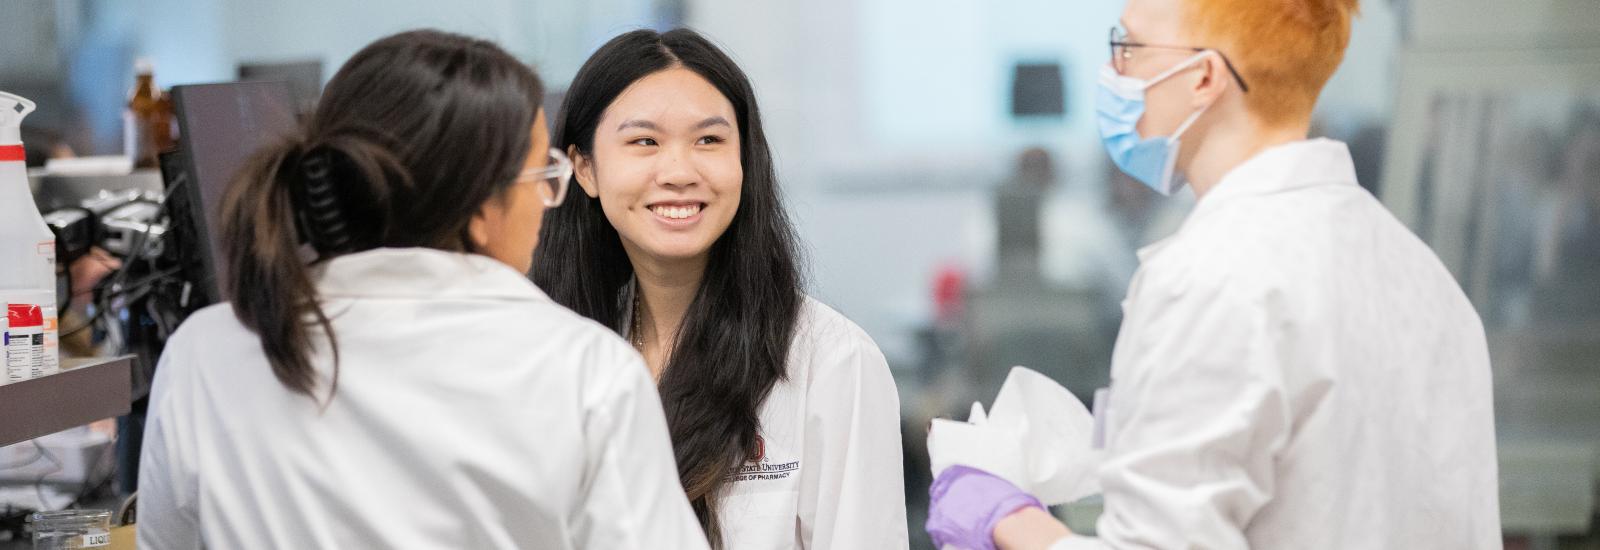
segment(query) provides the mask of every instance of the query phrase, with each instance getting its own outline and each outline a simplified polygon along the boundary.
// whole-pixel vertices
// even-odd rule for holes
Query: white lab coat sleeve
[[[800,538],[807,550],[885,549],[908,548],[898,394],[886,360],[871,339],[856,326],[842,322],[817,333],[812,352],[802,459],[801,497],[799,503]]]
[[[1207,266],[1166,277],[1153,273],[1130,311],[1131,341],[1118,344],[1134,346],[1114,367],[1110,411],[1112,428],[1108,456],[1100,471],[1106,508],[1098,524],[1099,542],[1109,548],[1173,549],[1204,548],[1221,550],[1249,548],[1243,529],[1274,494],[1274,460],[1286,444],[1291,430],[1290,412],[1283,386],[1275,336],[1285,328],[1273,321],[1277,295],[1262,290],[1268,286],[1222,267]],[[1070,538],[1057,548],[1092,547],[1088,538]]]
[[[184,429],[195,420],[193,409],[185,406],[193,402],[192,365],[185,365],[182,356],[183,342],[175,336],[160,362],[153,384],[141,451],[137,503],[138,519],[137,542],[138,548],[150,550],[197,550],[202,547],[199,512],[198,468],[193,430]]]
[[[680,484],[663,409],[656,389],[641,358],[618,339],[615,345],[593,353],[592,373],[583,391],[585,444],[588,461],[585,474],[585,493],[573,527],[576,548],[648,548],[705,549],[709,546]]]

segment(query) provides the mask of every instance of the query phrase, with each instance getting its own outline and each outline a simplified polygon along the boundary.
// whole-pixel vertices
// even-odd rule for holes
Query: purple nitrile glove
[[[1027,507],[1044,508],[1040,501],[1006,480],[979,469],[957,465],[942,471],[930,488],[929,518],[925,527],[937,548],[941,549],[948,545],[965,550],[995,550],[993,531],[1000,521],[1015,512]]]

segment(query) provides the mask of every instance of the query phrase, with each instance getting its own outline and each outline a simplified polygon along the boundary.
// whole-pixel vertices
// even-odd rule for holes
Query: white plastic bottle
[[[20,127],[23,119],[34,110],[34,104],[27,99],[0,91],[0,290],[9,291],[19,290],[39,291],[55,289],[55,238],[39,212],[29,187]]]
[[[54,329],[54,321],[47,326],[45,316],[54,318],[56,279],[54,235],[44,221],[30,191],[21,134],[21,123],[35,108],[34,102],[0,90],[0,295],[0,302],[5,302],[9,325],[4,336],[5,381],[12,383],[45,374],[59,365],[58,334],[50,334],[50,360],[46,361],[46,329]]]

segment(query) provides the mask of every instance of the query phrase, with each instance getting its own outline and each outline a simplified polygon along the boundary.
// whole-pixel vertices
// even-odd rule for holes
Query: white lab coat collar
[[[1190,227],[1200,222],[1211,212],[1236,198],[1263,195],[1322,185],[1356,185],[1356,177],[1352,159],[1346,144],[1329,139],[1319,138],[1293,142],[1266,149],[1228,172],[1209,193],[1202,197],[1176,234],[1138,250],[1138,256],[1141,262],[1158,253]]]
[[[450,252],[425,248],[381,248],[337,257],[318,267],[315,272],[319,294],[325,297],[368,298],[415,298],[419,297],[549,301],[548,297],[523,274],[492,258],[475,254]]]

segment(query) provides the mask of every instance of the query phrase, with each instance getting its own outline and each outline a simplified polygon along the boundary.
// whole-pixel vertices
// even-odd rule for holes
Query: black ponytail
[[[476,251],[467,227],[481,206],[509,187],[524,163],[531,143],[530,131],[543,98],[543,87],[534,73],[492,43],[437,31],[412,31],[382,39],[357,53],[330,81],[317,111],[300,134],[259,154],[242,171],[224,198],[222,236],[230,265],[223,288],[240,322],[257,334],[276,378],[292,391],[311,396],[318,383],[311,357],[321,336],[334,358],[328,398],[337,390],[338,349],[329,318],[317,297],[311,266],[338,256],[383,247],[424,247],[456,251]]]

